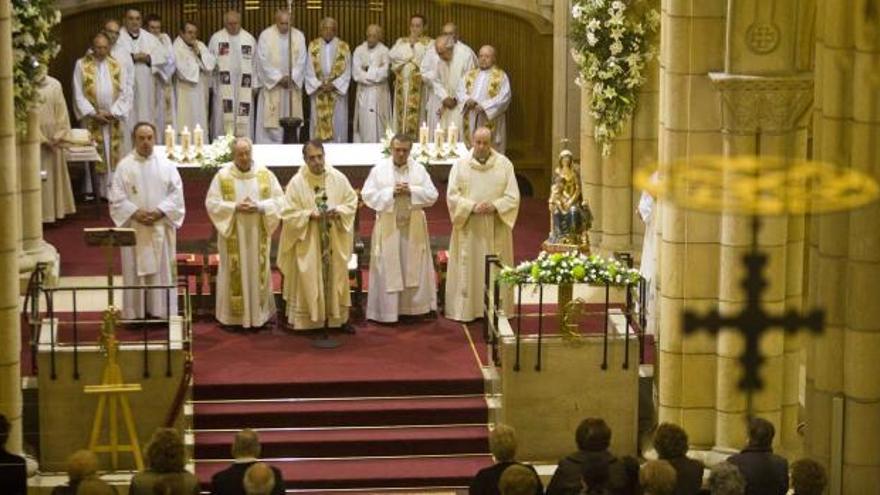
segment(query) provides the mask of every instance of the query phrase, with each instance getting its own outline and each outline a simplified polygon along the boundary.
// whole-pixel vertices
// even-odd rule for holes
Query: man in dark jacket
[[[258,462],[261,450],[258,436],[253,430],[243,429],[236,434],[232,447],[233,464],[226,469],[215,474],[212,478],[211,491],[212,495],[246,495],[244,484],[245,474],[249,467]],[[284,495],[285,487],[282,475],[277,468],[271,467],[275,477],[275,481],[272,491],[272,495]]]
[[[3,487],[3,493],[10,495],[26,495],[27,491],[27,479],[26,462],[23,457],[8,452],[5,448],[6,443],[10,433],[11,425],[4,415],[0,414],[0,487]]]
[[[597,458],[611,466],[617,459],[608,450],[611,438],[611,431],[605,421],[599,418],[587,418],[581,422],[576,431],[575,438],[578,451],[571,454],[560,460],[546,491],[547,495],[578,495],[583,488],[582,481],[582,473],[584,464],[589,460],[593,465]]]
[[[543,495],[543,488],[540,479],[534,468],[529,465],[525,465],[515,461],[517,445],[514,428],[498,423],[490,434],[489,439],[490,450],[497,463],[481,470],[476,474],[469,487],[469,495],[499,495],[501,491],[499,486],[500,480],[508,467],[517,465],[522,466],[532,474],[535,486],[532,495]]]
[[[773,454],[772,443],[775,433],[774,425],[763,418],[752,418],[749,423],[749,445],[739,453],[728,458],[728,462],[738,467],[746,481],[746,495],[785,495],[788,490],[788,464],[786,458]]]
[[[700,461],[686,457],[689,448],[687,434],[680,426],[670,423],[662,423],[657,428],[654,435],[653,443],[659,459],[668,461],[676,471],[676,483],[673,495],[697,495],[701,489],[704,467]]]

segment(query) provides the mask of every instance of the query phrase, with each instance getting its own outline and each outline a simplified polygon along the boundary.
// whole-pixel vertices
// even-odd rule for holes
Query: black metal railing
[[[39,371],[37,358],[42,340],[41,334],[44,324],[48,323],[49,336],[50,374],[51,379],[57,379],[57,364],[56,353],[59,349],[68,347],[72,348],[73,376],[76,381],[80,378],[80,367],[79,358],[80,348],[83,344],[80,333],[81,327],[88,325],[102,325],[103,318],[96,320],[82,320],[78,295],[91,292],[108,292],[109,286],[45,287],[45,266],[37,266],[29,282],[23,313],[31,330],[30,343],[32,359],[32,372],[35,376]],[[192,308],[189,288],[186,284],[169,285],[114,285],[111,290],[140,291],[145,304],[149,293],[156,290],[163,291],[165,296],[165,308],[170,308],[172,297],[179,299],[177,314],[172,315],[169,311],[166,317],[147,317],[135,319],[117,319],[119,326],[138,325],[138,330],[142,332],[141,341],[121,342],[119,344],[138,345],[142,346],[143,363],[142,368],[142,377],[150,378],[150,344],[162,343],[165,356],[165,377],[172,377],[172,339],[170,322],[173,316],[181,316],[181,349],[187,350],[191,341],[192,330],[191,325]],[[70,293],[72,308],[70,312],[57,312],[55,306],[56,296],[63,293]],[[71,325],[72,333],[72,343],[59,343],[56,329],[65,324]],[[164,340],[150,340],[151,328],[155,331],[162,323],[165,327]],[[60,320],[61,314],[70,315],[68,320]],[[45,300],[44,308],[40,303]]]
[[[630,345],[631,337],[635,337],[638,347],[639,364],[644,364],[646,352],[645,339],[645,331],[647,327],[647,315],[646,308],[647,286],[644,278],[640,278],[638,283],[623,286],[625,301],[622,313],[625,319],[623,369],[628,369],[630,365]],[[513,328],[515,347],[513,371],[521,371],[521,358],[523,322],[528,315],[523,311],[523,286],[536,286],[538,298],[537,319],[537,332],[535,336],[536,352],[535,371],[541,371],[543,363],[542,347],[545,339],[545,317],[558,316],[559,325],[564,325],[563,308],[556,307],[556,312],[545,312],[544,284],[534,284],[518,283],[513,290],[517,295],[514,313],[503,315],[507,318],[516,320]],[[491,348],[492,355],[496,365],[500,364],[498,346],[500,339],[499,320],[503,304],[500,287],[501,282],[496,276],[503,266],[497,256],[489,255],[485,259],[484,322],[484,338]],[[601,335],[603,342],[603,356],[601,369],[608,370],[608,353],[612,312],[611,295],[612,284],[597,285],[604,288],[604,304],[601,311],[585,314],[603,317],[603,327]],[[632,268],[632,256],[627,253],[615,253],[615,257]]]

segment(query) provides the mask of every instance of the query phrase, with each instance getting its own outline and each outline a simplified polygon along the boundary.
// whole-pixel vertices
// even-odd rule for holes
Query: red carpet
[[[208,322],[194,326],[194,415],[196,474],[206,489],[211,475],[229,463],[233,431],[247,426],[259,430],[264,457],[283,471],[287,489],[319,489],[466,486],[476,471],[492,462],[488,453],[487,408],[482,374],[462,325],[443,319],[398,326],[359,325],[355,335],[333,335],[344,344],[333,351],[312,348],[310,336],[275,330],[252,333],[231,333]]]

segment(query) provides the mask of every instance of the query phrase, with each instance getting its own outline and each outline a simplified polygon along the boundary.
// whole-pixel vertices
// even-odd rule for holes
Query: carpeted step
[[[278,460],[266,459],[268,463],[280,469],[287,489],[306,489],[310,490],[356,488],[361,489],[407,487],[466,487],[477,471],[492,464],[491,456],[487,455],[467,456],[424,456],[397,458],[356,458],[338,459]],[[228,466],[228,462],[202,462],[195,463],[196,475],[204,490],[209,487],[211,476]]]
[[[213,429],[238,429],[246,426],[253,428],[363,426],[459,424],[475,424],[487,422],[487,405],[483,396],[451,396],[447,397],[419,397],[403,398],[307,400],[303,401],[258,401],[250,402],[194,403],[194,428],[198,430]]]
[[[427,393],[434,395],[478,394],[485,392],[482,377],[468,378],[451,377],[434,379],[399,379],[327,381],[289,381],[285,383],[233,383],[195,384],[193,388],[193,400],[228,400],[269,399],[287,397],[325,398],[338,397],[385,397],[419,395]]]
[[[484,425],[467,426],[438,426],[310,429],[302,430],[260,430],[261,455],[270,458],[354,457],[385,456],[438,455],[484,453],[488,448],[488,428]],[[221,431],[200,432],[196,431],[194,455],[196,459],[229,459],[234,432]]]

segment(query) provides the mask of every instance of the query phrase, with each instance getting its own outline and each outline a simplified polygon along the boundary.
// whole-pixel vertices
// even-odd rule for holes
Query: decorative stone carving
[[[756,21],[749,26],[746,32],[747,44],[750,50],[758,54],[767,54],[773,52],[779,44],[780,38],[780,30],[775,24],[761,21]]]
[[[811,74],[803,73],[787,76],[759,76],[718,73],[712,72],[709,76],[716,89],[721,92],[723,101],[722,114],[722,125],[725,130],[753,133],[789,131],[799,126],[811,107],[813,100],[813,82]]]

